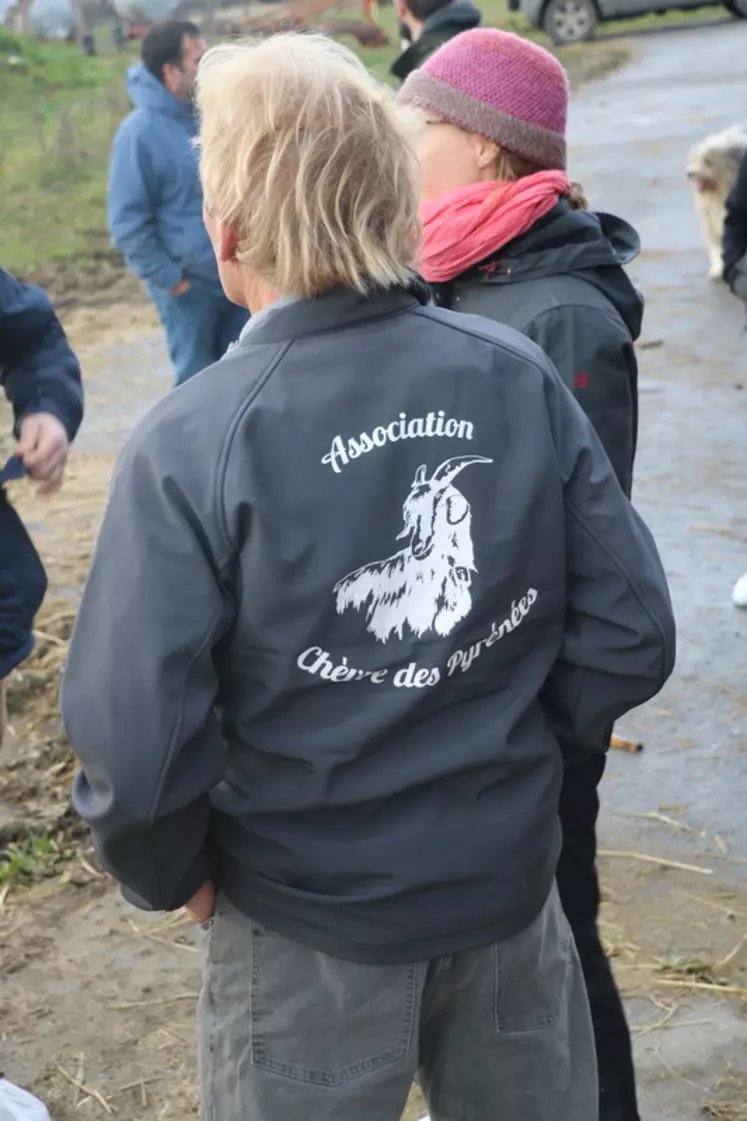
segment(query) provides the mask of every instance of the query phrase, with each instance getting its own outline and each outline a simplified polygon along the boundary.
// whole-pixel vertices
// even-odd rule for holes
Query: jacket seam
[[[422,310],[422,306],[416,303],[414,307],[409,306],[393,310],[364,320],[354,321],[347,323],[324,327],[300,333],[291,338],[279,339],[262,339],[262,331],[259,327],[255,336],[251,339],[251,343],[259,343],[263,345],[284,345],[287,351],[293,343],[309,338],[315,338],[325,335],[332,335],[349,330],[353,327],[363,326],[368,324],[379,323],[387,319],[394,318],[413,311]]]
[[[148,808],[147,825],[150,829],[155,824],[157,807],[161,799],[168,770],[180,741],[184,717],[184,697],[191,672],[206,650],[215,626],[225,612],[222,598],[221,607],[211,616],[199,645],[187,664],[180,685],[172,731],[169,737],[167,750],[159,772],[153,795]],[[287,344],[266,371],[234,420],[225,439],[221,453],[214,492],[225,553],[220,559],[216,557],[216,564],[219,574],[223,573],[231,556],[232,546],[228,533],[223,500],[223,486],[232,442],[238,426],[252,403],[271,375],[290,344]],[[151,845],[148,841],[147,848],[153,897],[160,900],[159,884]]]
[[[628,568],[620,559],[597,535],[572,501],[566,499],[565,504],[568,510],[589,537],[605,554],[614,568],[625,578],[629,587],[643,611],[655,628],[662,641],[662,653],[660,657],[663,667],[665,663],[669,645],[665,632],[658,619],[649,609],[639,590],[637,583]]]
[[[153,796],[149,804],[146,825],[151,831],[157,820],[156,813],[164,788],[166,775],[180,740],[184,717],[184,696],[188,680],[192,670],[203,654],[209,642],[215,623],[223,615],[223,603],[220,609],[211,618],[205,629],[201,642],[186,667],[180,687],[173,729],[169,738],[168,747],[158,775]],[[161,903],[161,887],[155,863],[151,837],[147,835],[146,846],[152,892],[152,897],[157,903]]]
[[[458,322],[449,323],[449,328],[469,337],[476,338],[491,345],[495,350],[504,351],[525,364],[530,365],[545,378],[550,372],[547,364],[551,361],[548,357],[545,364],[529,353],[513,345],[507,339],[497,339],[493,336],[473,328],[467,327]],[[434,318],[433,314],[437,309],[429,305],[415,309],[416,314],[424,315],[430,319]],[[504,324],[499,324],[514,333],[519,334],[516,329]],[[538,346],[529,337],[525,339],[534,347]],[[435,317],[440,324],[444,322]],[[454,314],[459,316],[459,312]]]
[[[551,308],[545,309],[527,321],[527,327],[549,317],[554,313],[571,311],[584,313],[589,316],[598,315],[617,326],[621,324],[625,327],[625,323],[619,312],[603,307],[594,307],[578,303],[563,302],[555,305]],[[627,328],[625,328],[631,343],[634,347],[635,341]]]
[[[238,411],[226,435],[223,447],[220,453],[214,493],[225,553],[216,561],[218,570],[222,573],[231,558],[234,546],[231,540],[225,506],[225,483],[234,440],[239,427],[242,423],[248,411],[277,368],[280,362],[291,348],[293,340],[288,340],[281,345],[279,351],[246,399]]]
[[[632,343],[636,343],[622,315],[608,296],[591,282],[581,277],[563,277],[567,279],[576,279],[601,296],[607,306],[585,303],[574,300],[563,300],[539,312],[526,321],[523,331],[531,324],[544,317],[558,311],[577,311],[591,315],[597,312],[618,326],[622,324]],[[519,278],[513,283],[518,284],[554,279],[550,276],[531,277]],[[507,288],[507,284],[497,285],[495,281],[485,280],[478,288],[491,285]],[[464,288],[474,287],[465,283]],[[481,314],[479,313],[462,313],[466,314]]]

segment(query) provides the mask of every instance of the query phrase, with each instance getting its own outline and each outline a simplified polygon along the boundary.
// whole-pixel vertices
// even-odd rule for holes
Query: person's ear
[[[405,0],[397,0],[397,14],[400,21],[404,20],[408,14],[408,9]]]
[[[173,93],[178,86],[179,77],[181,72],[179,67],[169,63],[165,63],[162,70],[163,80],[163,85],[168,91]]]
[[[497,162],[500,151],[499,146],[492,141],[476,134],[474,137],[475,150],[475,154],[478,167],[481,172],[485,172],[494,167]]]
[[[236,261],[236,252],[239,240],[231,226],[218,219],[217,224],[218,243],[217,250],[217,254],[219,261],[224,262]]]

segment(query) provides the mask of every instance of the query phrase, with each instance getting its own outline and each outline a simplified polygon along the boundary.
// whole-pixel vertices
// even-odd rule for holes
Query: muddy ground
[[[603,931],[626,997],[635,1040],[644,1121],[691,1121],[704,1115],[728,1121],[747,1119],[747,828],[743,809],[747,780],[747,618],[730,606],[731,584],[747,567],[747,529],[742,512],[747,460],[743,382],[747,349],[740,310],[721,287],[711,283],[682,169],[688,145],[706,131],[732,123],[730,104],[747,96],[747,26],[732,25],[639,39],[632,64],[575,97],[571,122],[572,175],[582,180],[593,202],[636,223],[646,248],[632,272],[649,299],[641,362],[641,434],[636,498],[662,546],[680,623],[680,667],[664,694],[620,729],[646,741],[643,755],[612,754],[605,783],[602,825]],[[114,1116],[140,1121],[198,1116],[192,1040],[195,996],[199,986],[201,935],[180,916],[146,916],[126,906],[101,872],[68,808],[72,764],[56,715],[56,690],[88,557],[117,448],[136,419],[169,387],[170,375],[158,324],[136,286],[107,262],[81,282],[54,272],[43,278],[60,298],[67,327],[84,363],[89,409],[65,490],[53,500],[39,501],[25,485],[14,492],[49,567],[51,593],[41,615],[36,655],[12,681],[10,705],[13,730],[0,760],[0,848],[41,825],[59,840],[60,857],[39,865],[40,883],[0,885],[0,1069],[48,1101],[53,1121]]]

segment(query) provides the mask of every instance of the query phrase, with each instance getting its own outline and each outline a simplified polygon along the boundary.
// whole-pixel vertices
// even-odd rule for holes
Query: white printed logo
[[[476,571],[471,533],[471,509],[468,501],[452,482],[466,466],[476,463],[493,463],[491,459],[475,455],[464,455],[446,459],[428,479],[425,464],[419,467],[403,508],[404,527],[397,539],[409,538],[408,546],[386,560],[367,564],[341,579],[334,587],[338,615],[349,609],[366,607],[367,628],[380,642],[386,642],[394,632],[401,640],[405,624],[418,638],[431,629],[441,636],[447,636],[469,612],[472,604],[470,590],[472,574]]]

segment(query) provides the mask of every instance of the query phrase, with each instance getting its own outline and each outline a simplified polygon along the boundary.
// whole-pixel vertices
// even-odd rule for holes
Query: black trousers
[[[600,1092],[600,1121],[639,1121],[630,1035],[622,1003],[609,962],[600,941],[597,923],[600,898],[596,866],[596,826],[599,809],[598,786],[604,772],[606,756],[595,755],[566,767],[560,802],[560,816],[563,832],[563,844],[557,875],[560,897],[576,941],[589,997],[597,1051]]]

